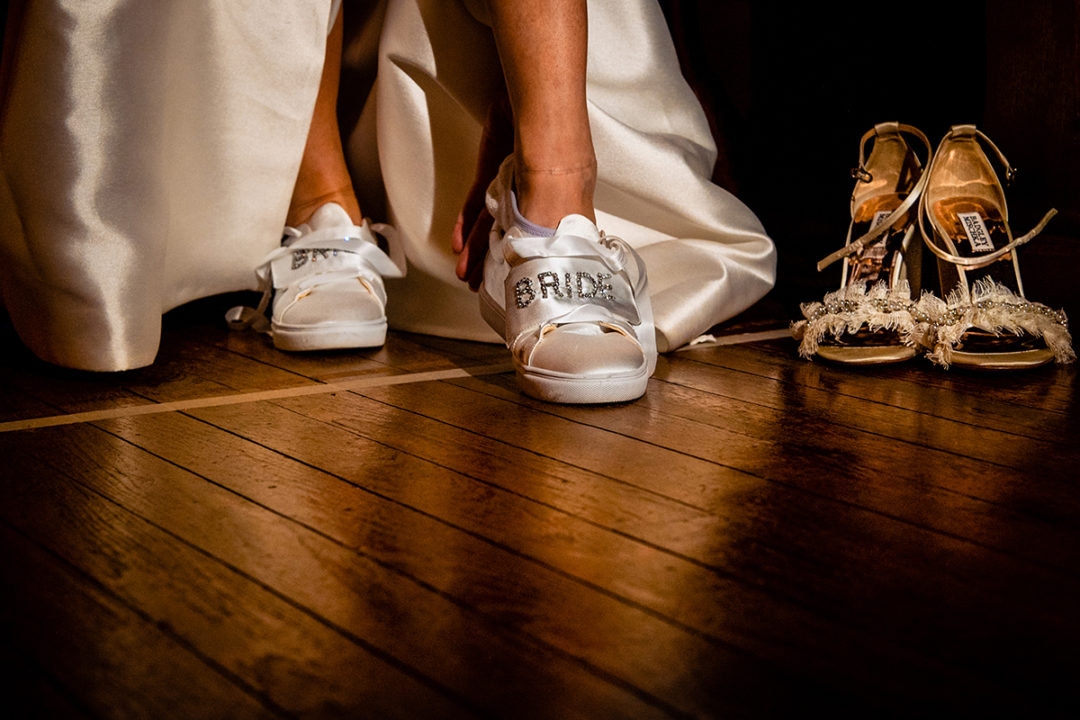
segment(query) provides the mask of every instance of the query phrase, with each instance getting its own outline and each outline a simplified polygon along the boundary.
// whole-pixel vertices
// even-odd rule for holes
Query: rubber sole
[[[308,351],[371,348],[384,346],[387,332],[387,322],[384,320],[370,323],[339,324],[323,326],[288,326],[271,323],[271,333],[273,344],[277,349],[287,351]]]
[[[571,378],[546,376],[516,368],[518,386],[522,392],[530,397],[549,402],[568,404],[596,404],[626,402],[640,398],[645,394],[650,374],[647,367],[643,367],[640,375],[596,378]]]

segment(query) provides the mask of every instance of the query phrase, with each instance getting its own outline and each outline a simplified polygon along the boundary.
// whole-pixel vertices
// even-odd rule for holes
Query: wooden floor
[[[503,348],[395,333],[379,351],[305,355],[279,354],[264,337],[221,330],[218,310],[205,303],[169,317],[159,363],[142,371],[102,376],[55,370],[32,359],[4,325],[0,412],[0,588],[6,705],[40,717],[453,717],[598,718],[803,716],[809,709],[859,716],[963,716],[989,709],[1020,717],[1072,716],[1080,707],[1080,452],[1076,370],[1052,367],[1019,374],[946,373],[923,362],[858,371],[796,360],[790,339],[698,347],[664,356],[643,400],[611,407],[561,407],[519,396]]]

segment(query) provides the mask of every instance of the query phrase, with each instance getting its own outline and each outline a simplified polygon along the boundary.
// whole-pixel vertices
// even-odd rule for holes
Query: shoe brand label
[[[870,230],[874,230],[884,222],[892,213],[891,211],[879,211],[875,213],[870,226]]]
[[[958,213],[961,224],[974,252],[990,252],[994,250],[994,245],[981,215],[975,211],[971,213]]]

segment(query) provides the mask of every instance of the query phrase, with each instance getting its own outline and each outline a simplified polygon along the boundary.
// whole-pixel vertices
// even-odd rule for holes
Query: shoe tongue
[[[317,230],[334,227],[352,227],[354,223],[344,208],[337,203],[331,202],[323,205],[310,217],[306,224],[311,230]]]
[[[555,236],[564,235],[571,235],[597,241],[598,243],[600,238],[598,229],[594,223],[586,217],[579,214],[573,214],[565,217],[561,220],[555,232]]]

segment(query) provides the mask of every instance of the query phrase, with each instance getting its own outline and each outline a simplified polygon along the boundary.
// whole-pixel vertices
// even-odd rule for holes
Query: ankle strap
[[[926,149],[926,161],[919,179],[908,195],[894,211],[867,233],[848,243],[842,248],[819,261],[817,267],[819,272],[838,260],[848,257],[858,252],[881,236],[898,220],[906,215],[920,197],[927,181],[929,165],[932,161],[932,147],[926,135],[921,131],[913,126],[896,122],[879,123],[861,137],[858,167],[852,170],[852,175],[860,182],[871,182],[872,176],[865,168],[865,149],[870,139],[881,135],[906,133],[918,139]]]
[[[938,257],[954,265],[969,269],[983,267],[1005,257],[1014,249],[1027,243],[1039,234],[1057,213],[1056,209],[1050,209],[1032,230],[1020,237],[1013,239],[1007,244],[988,254],[968,257],[955,255],[936,243],[936,233],[927,233],[924,218],[930,214],[924,203],[920,202],[918,218],[920,232],[926,245]],[[924,173],[924,178],[929,178],[940,154],[941,147],[948,141],[955,138],[972,138],[984,145],[1005,170],[1006,184],[1011,184],[1017,171],[1009,162],[1002,151],[982,132],[972,124],[953,125],[939,145],[937,154]],[[1003,207],[1006,227],[1008,227],[1008,209]],[[932,226],[935,221],[931,218]]]
[[[1003,153],[990,138],[972,124],[953,125],[942,141],[942,143],[950,139],[960,137],[972,137],[981,142],[987,147],[1005,170],[1006,184],[1011,184],[1017,171],[1009,162]]]
[[[966,269],[975,269],[986,266],[1005,257],[1014,249],[1028,243],[1042,231],[1048,223],[1057,213],[1057,209],[1051,208],[1036,225],[1027,233],[1015,239],[998,249],[985,255],[975,256],[961,256],[955,255],[943,249],[930,239],[922,225],[922,220],[920,212],[920,229],[926,244],[936,256],[948,262]]]

